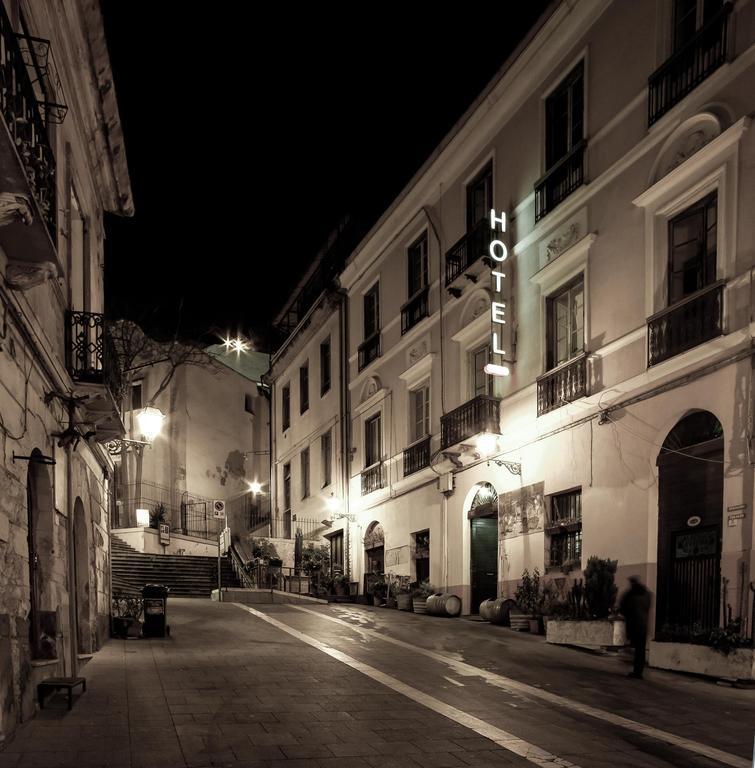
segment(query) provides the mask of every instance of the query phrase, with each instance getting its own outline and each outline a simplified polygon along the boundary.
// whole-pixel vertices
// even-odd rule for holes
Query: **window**
[[[492,163],[489,163],[467,186],[466,192],[467,212],[467,231],[471,230],[477,225],[486,220],[492,207],[493,199],[493,188]]]
[[[246,413],[254,414],[253,401],[253,397],[250,393],[246,393],[244,399],[244,408]]]
[[[330,390],[331,384],[331,350],[330,337],[320,344],[320,372],[321,396]]]
[[[329,537],[330,545],[330,551],[331,567],[332,571],[344,571],[344,536],[343,531],[340,531]]]
[[[379,304],[379,285],[377,282],[364,296],[364,339],[367,340],[379,332],[380,327]]]
[[[550,517],[547,530],[547,538],[549,550],[549,564],[556,567],[573,566],[579,567],[581,562],[582,546],[582,524],[581,489],[551,496]]]
[[[408,249],[408,298],[412,298],[420,291],[426,287],[428,283],[428,253],[427,234],[425,233]]]
[[[324,488],[332,483],[332,430],[329,430],[321,436],[321,456],[322,478],[322,487]]]
[[[381,459],[381,415],[377,414],[365,422],[365,466],[368,467],[378,463]]]
[[[281,418],[283,431],[287,430],[290,426],[290,383],[283,386],[281,393],[281,402],[282,414]]]
[[[679,301],[716,281],[717,229],[717,191],[709,195],[674,218],[669,223],[668,304],[672,305]]]
[[[551,169],[557,162],[570,153],[583,138],[584,97],[583,92],[583,62],[580,62],[572,71],[546,99],[546,170]]]
[[[490,360],[490,352],[488,344],[470,352],[471,384],[474,397],[481,395],[492,395],[493,389],[493,378],[483,371],[485,366]]]
[[[142,382],[140,381],[132,384],[131,395],[131,410],[135,411],[143,408],[143,401],[142,397],[143,393],[143,389]]]
[[[673,27],[673,51],[677,52],[690,42],[701,28],[707,25],[723,7],[723,0],[674,0]]]
[[[301,482],[301,498],[304,499],[310,496],[310,455],[309,448],[305,448],[301,451],[300,458]]]
[[[410,440],[412,443],[426,437],[429,433],[430,404],[429,397],[429,387],[425,385],[409,392]]]
[[[584,350],[584,287],[583,276],[581,276],[547,300],[547,368],[551,369],[573,358]]]
[[[300,367],[299,372],[300,402],[300,414],[305,413],[309,407],[309,376],[308,361]]]
[[[285,463],[283,469],[283,489],[284,511],[287,512],[291,510],[291,467],[290,463]]]

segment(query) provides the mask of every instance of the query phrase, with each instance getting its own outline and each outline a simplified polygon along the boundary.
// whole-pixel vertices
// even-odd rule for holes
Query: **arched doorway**
[[[31,454],[27,475],[27,539],[29,554],[30,610],[29,619],[29,635],[32,657],[47,659],[56,657],[57,615],[55,611],[44,610],[45,600],[44,598],[52,565],[54,500],[50,474],[41,451],[35,448]]]
[[[471,613],[478,613],[480,604],[486,599],[497,597],[498,568],[498,494],[490,483],[481,483],[473,498],[468,513],[471,526],[470,553]]]
[[[74,538],[75,590],[76,610],[78,633],[78,647],[80,653],[90,653],[92,649],[90,615],[90,587],[89,564],[89,538],[85,510],[81,498],[77,497],[74,506]]]
[[[717,418],[708,411],[696,411],[682,418],[666,437],[657,460],[659,472],[658,577],[657,586],[656,637],[660,639],[689,640],[693,634],[705,633],[719,625],[721,539],[723,510],[724,445],[723,430]]]
[[[364,594],[372,594],[372,585],[378,577],[384,573],[384,544],[385,540],[382,525],[378,522],[374,521],[367,528],[364,538]]]

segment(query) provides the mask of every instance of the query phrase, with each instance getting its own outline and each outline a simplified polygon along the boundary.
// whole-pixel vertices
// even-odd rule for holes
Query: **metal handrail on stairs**
[[[235,545],[232,543],[228,551],[230,556],[230,562],[234,572],[244,588],[251,588],[255,587],[253,580],[247,571],[241,558],[236,550]]]

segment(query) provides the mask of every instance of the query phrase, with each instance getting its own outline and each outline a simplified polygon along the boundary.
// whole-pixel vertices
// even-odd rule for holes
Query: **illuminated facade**
[[[755,262],[753,218],[755,144],[749,118],[755,107],[755,3],[711,4],[645,0],[629,4],[584,0],[558,5],[534,30],[353,253],[339,279],[348,296],[349,509],[352,513],[353,569],[364,590],[375,571],[408,574],[460,595],[465,613],[475,612],[484,597],[512,594],[524,570],[538,568],[563,596],[592,555],[617,560],[619,589],[636,573],[656,592],[654,636],[687,639],[692,632],[720,625],[724,592],[733,617],[748,618],[747,584],[755,578],[753,539],[751,270]],[[511,334],[511,354],[501,355],[491,343],[498,289],[491,252],[491,213],[505,213],[510,291],[505,299]],[[489,376],[484,366],[506,364],[509,376]]]

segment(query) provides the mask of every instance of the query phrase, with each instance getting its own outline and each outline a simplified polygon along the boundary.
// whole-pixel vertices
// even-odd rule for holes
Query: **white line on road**
[[[492,741],[507,750],[542,768],[580,768],[578,765],[556,756],[514,735],[441,701],[386,674],[272,617],[246,605],[234,603],[237,607],[242,609],[297,639],[315,648],[396,692],[450,719]]]
[[[444,675],[444,679],[453,684],[460,687],[464,687],[465,684],[462,683],[450,677]]]
[[[751,764],[749,760],[700,743],[621,716],[541,689],[489,671],[480,669],[439,652],[424,649],[389,636],[378,631],[357,626],[346,621],[314,610],[291,604],[290,607],[347,627],[356,632],[370,636],[432,658],[451,667],[456,673],[465,676],[476,676],[488,683],[507,691],[528,695],[609,723],[681,748],[735,768],[755,768],[755,763]]]

